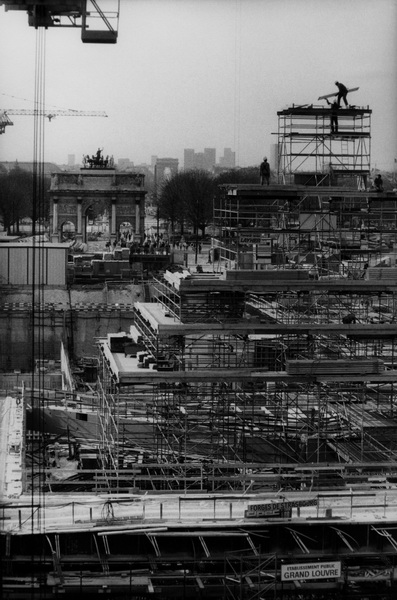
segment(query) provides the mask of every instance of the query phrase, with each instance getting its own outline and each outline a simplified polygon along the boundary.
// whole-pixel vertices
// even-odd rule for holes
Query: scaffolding
[[[218,233],[213,241],[217,257],[217,264],[230,269],[266,270],[273,269],[273,277],[287,277],[275,274],[275,270],[290,270],[302,266],[310,277],[341,276],[359,278],[365,276],[365,268],[379,266],[395,266],[396,220],[396,193],[382,193],[373,191],[359,192],[349,188],[292,185],[288,186],[230,185],[224,187],[214,207],[214,218]],[[379,271],[372,271],[371,276],[379,275]]]
[[[327,186],[336,185],[338,181],[347,177],[356,177],[359,189],[365,187],[370,171],[371,112],[370,108],[352,107],[337,110],[337,131],[331,124],[331,108],[320,106],[293,106],[278,112],[278,183],[301,183],[306,185]]]
[[[371,111],[367,108],[351,107],[338,111],[338,131],[330,131],[330,110],[319,106],[294,107],[278,112],[279,185],[234,184],[222,185],[214,203],[213,273],[193,274],[187,269],[175,269],[152,281],[150,302],[134,303],[134,328],[144,352],[124,353],[131,366],[123,368],[122,362],[113,358],[106,341],[100,343],[104,368],[104,397],[110,396],[115,413],[104,420],[115,425],[114,448],[104,447],[104,453],[114,452],[107,464],[120,465],[127,450],[140,448],[145,471],[133,481],[139,486],[151,485],[153,489],[263,490],[279,486],[306,490],[320,484],[320,473],[324,465],[333,465],[335,478],[329,486],[339,485],[378,470],[390,474],[397,455],[396,353],[397,349],[397,193],[366,189],[370,172]],[[146,426],[132,439],[125,420],[134,421],[140,410],[146,419]],[[311,473],[304,469],[310,463]]]
[[[140,473],[130,478],[132,485],[145,489],[195,489],[215,491],[276,488],[281,481],[291,488],[308,489],[313,479],[298,472],[291,478],[291,465],[355,464],[351,471],[358,473],[357,464],[386,464],[397,459],[397,428],[394,369],[397,326],[392,322],[397,289],[388,282],[384,290],[370,282],[350,280],[350,289],[331,280],[320,294],[314,282],[296,280],[283,291],[278,281],[256,283],[256,291],[246,290],[246,309],[250,308],[253,322],[219,324],[215,319],[210,328],[204,323],[174,321],[156,324],[150,311],[152,304],[136,306],[135,326],[142,336],[148,362],[139,372],[119,372],[114,403],[116,413],[112,422],[118,424],[117,457],[107,462],[108,468],[118,464],[118,479],[123,478],[122,465],[128,468],[139,461]],[[109,369],[108,382],[112,382],[115,374],[107,363],[105,351],[104,367]],[[359,321],[344,323],[343,319],[353,313]],[[375,315],[387,316],[383,323],[371,322]],[[306,283],[307,290],[290,290]],[[105,451],[112,451],[108,442]]]

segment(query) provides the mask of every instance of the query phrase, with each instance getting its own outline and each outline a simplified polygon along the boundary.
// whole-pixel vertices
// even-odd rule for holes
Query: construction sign
[[[281,581],[319,580],[317,579],[339,578],[341,575],[341,561],[331,561],[333,562],[315,563],[307,563],[297,564],[281,565]]]
[[[247,509],[244,514],[244,518],[271,517],[291,517],[292,508],[297,508],[309,506],[317,506],[318,502],[318,498],[313,498],[307,500],[285,501],[273,501],[268,503],[248,505]]]

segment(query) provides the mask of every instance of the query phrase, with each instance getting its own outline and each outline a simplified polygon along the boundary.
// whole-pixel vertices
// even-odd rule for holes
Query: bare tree
[[[157,200],[158,202],[158,217],[170,223],[172,235],[175,235],[176,225],[179,225],[182,233],[185,219],[185,199],[186,193],[185,184],[185,180],[182,173],[176,173],[170,178],[163,181],[161,186],[160,193]]]
[[[35,214],[43,220],[48,219],[49,206],[48,193],[49,183],[49,179],[44,176],[42,181],[43,190],[40,211],[34,210],[34,177],[32,173],[22,169],[17,165],[8,173],[0,173],[0,214],[2,215],[4,227],[8,234],[15,233],[19,234],[19,224],[21,219],[25,217],[29,217],[33,219]]]
[[[180,172],[165,180],[162,186],[159,198],[159,216],[170,223],[173,234],[177,223],[180,227],[181,233],[183,233],[185,224],[191,225],[195,234],[200,228],[204,236],[206,226],[212,221],[213,215],[213,198],[214,190],[212,177],[207,171],[194,170]]]
[[[192,227],[195,234],[197,235],[200,228],[204,237],[206,228],[213,220],[213,209],[214,181],[212,177],[207,171],[199,170],[185,171],[187,193],[186,200],[186,216],[187,220]]]

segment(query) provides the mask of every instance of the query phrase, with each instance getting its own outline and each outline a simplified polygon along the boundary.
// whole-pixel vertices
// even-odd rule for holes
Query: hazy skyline
[[[75,154],[77,163],[86,154],[93,154],[99,146],[115,158],[128,158],[136,164],[150,161],[152,155],[178,158],[183,167],[183,148],[194,148],[198,153],[206,147],[216,147],[218,160],[227,146],[236,152],[236,164],[243,166],[257,165],[277,140],[277,112],[293,104],[324,104],[316,100],[321,95],[335,91],[335,79],[360,90],[350,96],[351,103],[372,109],[371,166],[392,170],[397,153],[397,0],[121,0],[118,43],[114,45],[82,44],[79,29],[49,29],[46,33],[46,109],[105,110],[109,118],[81,117],[57,117],[45,126],[45,160],[65,164],[69,154]],[[0,108],[33,108],[36,31],[29,25],[26,12],[6,11],[0,6],[1,94]],[[13,123],[0,138],[0,160],[33,160],[33,116],[12,116]],[[99,0],[102,7],[113,0]]]

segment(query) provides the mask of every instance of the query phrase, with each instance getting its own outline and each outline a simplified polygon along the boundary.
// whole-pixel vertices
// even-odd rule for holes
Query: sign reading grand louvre
[[[329,562],[309,563],[301,563],[285,565],[281,565],[281,581],[313,580],[333,578],[339,578],[341,575],[341,561],[333,561]]]

